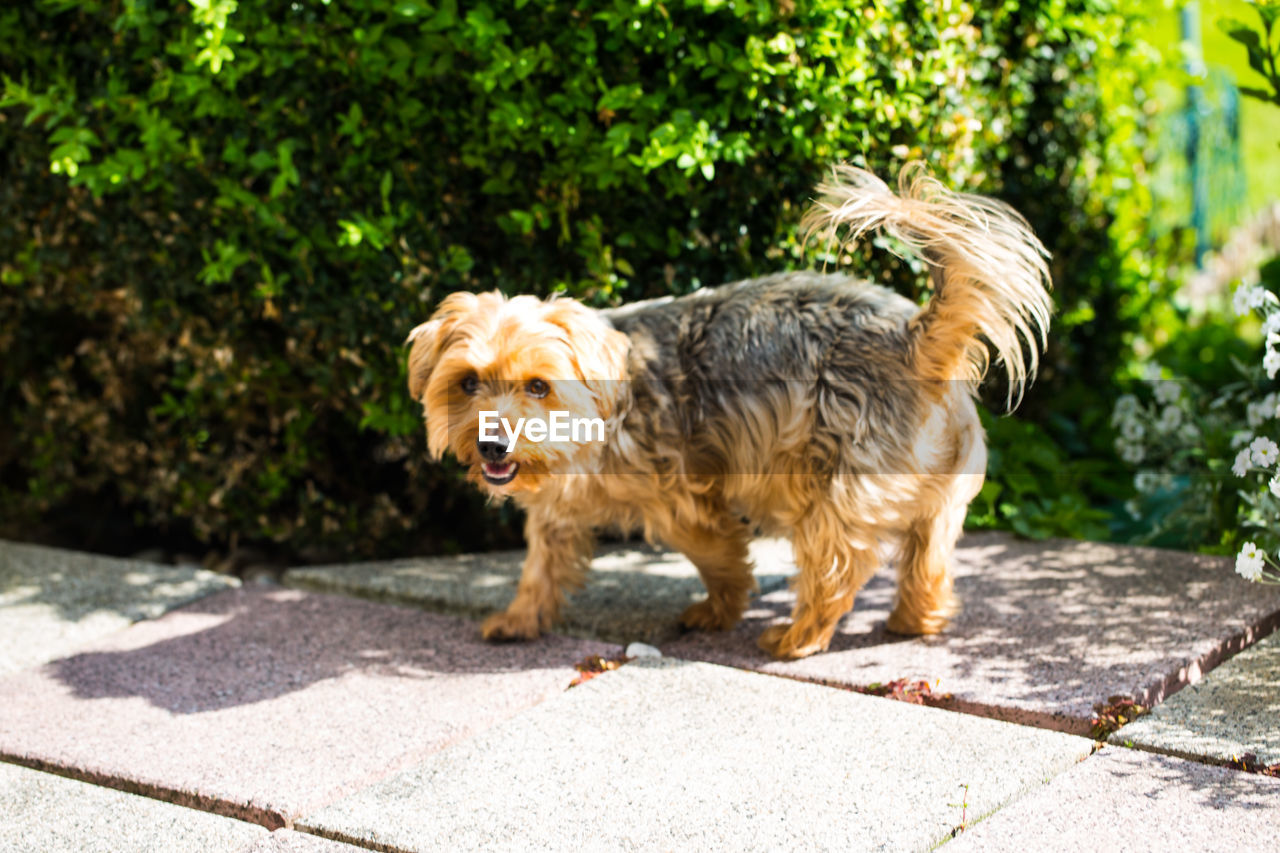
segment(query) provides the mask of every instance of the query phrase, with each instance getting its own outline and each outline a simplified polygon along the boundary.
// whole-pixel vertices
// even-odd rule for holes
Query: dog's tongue
[[[500,465],[492,463],[485,463],[483,466],[485,473],[496,479],[504,477],[508,475],[513,467],[514,463],[508,462]]]

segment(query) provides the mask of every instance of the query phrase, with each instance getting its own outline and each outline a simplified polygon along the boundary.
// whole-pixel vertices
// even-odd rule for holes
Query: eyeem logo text
[[[499,416],[499,412],[482,410],[479,414],[479,439],[483,441],[498,441],[501,437],[499,429],[506,439],[506,452],[510,453],[521,436],[532,442],[552,441],[557,442],[582,442],[589,441],[604,442],[605,424],[602,418],[574,418],[566,411],[551,410],[549,420],[538,418],[518,418],[513,426],[509,419]]]

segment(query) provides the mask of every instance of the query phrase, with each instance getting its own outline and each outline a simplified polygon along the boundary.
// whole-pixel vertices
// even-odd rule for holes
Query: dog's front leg
[[[566,591],[582,587],[593,552],[594,540],[591,529],[534,508],[529,512],[525,530],[528,550],[515,598],[505,612],[493,614],[482,625],[482,636],[490,640],[511,640],[532,639],[550,628],[556,619]]]

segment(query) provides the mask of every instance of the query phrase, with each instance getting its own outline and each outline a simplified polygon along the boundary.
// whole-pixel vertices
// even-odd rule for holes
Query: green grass
[[[1241,143],[1248,189],[1245,207],[1249,211],[1255,211],[1280,199],[1280,108],[1251,98],[1241,98]],[[1203,57],[1207,65],[1223,69],[1232,75],[1238,85],[1266,87],[1265,79],[1249,68],[1244,47],[1229,38],[1217,24],[1223,18],[1234,18],[1258,29],[1257,12],[1242,0],[1205,0],[1199,3]],[[1161,3],[1152,3],[1153,8],[1145,38],[1175,63],[1180,57],[1178,9]]]

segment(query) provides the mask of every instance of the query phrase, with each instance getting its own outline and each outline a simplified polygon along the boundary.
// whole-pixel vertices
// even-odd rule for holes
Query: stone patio
[[[679,557],[628,545],[607,551],[597,562],[599,584],[584,590],[567,613],[575,637],[549,636],[530,644],[492,645],[479,640],[479,617],[509,597],[519,554],[294,570],[287,582],[344,594],[275,587],[229,588],[224,580],[123,561],[103,563],[98,606],[84,583],[64,581],[66,565],[94,570],[96,558],[0,543],[0,642],[27,655],[0,683],[0,828],[4,850],[401,851],[532,846],[553,849],[933,849],[1222,849],[1269,849],[1278,831],[1280,780],[1219,765],[1247,753],[1254,768],[1274,759],[1277,637],[1256,642],[1280,619],[1280,591],[1244,584],[1225,561],[1147,549],[967,536],[957,560],[957,584],[967,607],[947,633],[928,639],[895,638],[882,630],[893,592],[888,571],[871,583],[827,654],[785,665],[767,660],[755,649],[755,633],[788,610],[789,552],[774,542],[757,551],[765,588],[740,629],[717,635],[678,635],[673,622],[698,588],[690,566]],[[1153,714],[1121,729],[1105,749],[1080,735],[1097,703],[1119,692],[1155,705]],[[851,691],[895,679],[926,679],[928,707]],[[665,657],[637,660],[567,689],[634,639],[658,643]],[[46,632],[11,615],[54,617]]]
[[[216,591],[239,586],[236,580],[192,567],[171,566],[113,558],[0,540],[0,611],[6,623],[0,634],[0,675],[62,656],[88,641],[112,633],[136,621],[156,617],[170,609]]]
[[[1280,765],[1280,634],[1272,634],[1214,670],[1212,676],[1180,692],[1113,736],[1113,742],[1158,752],[1228,763],[1244,760],[1263,766]]]

